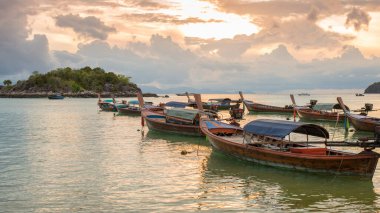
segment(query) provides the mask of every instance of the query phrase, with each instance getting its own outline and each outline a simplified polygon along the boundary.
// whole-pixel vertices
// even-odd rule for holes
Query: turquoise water
[[[200,210],[219,211],[345,211],[380,211],[380,171],[376,172],[372,181],[359,178],[300,172],[263,166],[238,160],[214,151],[204,138],[173,135],[154,132],[140,126],[140,117],[115,116],[111,113],[97,111],[96,99],[81,99],[67,98],[63,100],[33,99],[0,99],[0,212],[99,212],[108,211],[115,212],[136,211],[140,212],[165,211],[196,211]],[[373,103],[376,108],[380,108],[380,95],[367,95],[363,97],[356,97],[350,94],[344,94],[343,99],[352,109],[362,107],[365,102]],[[280,106],[291,103],[287,95],[252,94],[246,95],[247,99]],[[367,133],[351,132],[345,133],[340,124],[336,129],[334,122],[327,123],[319,122],[332,133],[335,129],[335,138],[353,140],[358,137],[372,135]],[[306,97],[295,97],[300,105],[311,99],[317,99],[321,102],[334,102],[337,95],[330,94]],[[290,115],[248,114],[242,124],[257,118],[291,119]],[[186,100],[185,97],[172,96],[167,99],[147,98],[156,103],[174,100]],[[212,97],[231,97],[237,99],[238,95],[204,95],[204,99]],[[379,110],[370,114],[380,118]],[[188,151],[187,155],[180,154],[184,150]],[[361,149],[351,149],[357,152]]]

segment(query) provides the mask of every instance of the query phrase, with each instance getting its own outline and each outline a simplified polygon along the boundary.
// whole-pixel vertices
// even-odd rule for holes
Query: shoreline
[[[46,98],[51,95],[53,95],[56,93],[0,93],[0,98]],[[66,99],[66,97],[75,98],[98,98],[98,94],[90,92],[91,93],[59,93],[62,94]],[[130,93],[102,93],[100,94],[101,98],[112,98],[113,95],[116,98],[124,97],[128,98],[129,97],[137,97],[136,94]],[[153,93],[143,93],[144,98],[145,97],[159,97],[157,94]]]

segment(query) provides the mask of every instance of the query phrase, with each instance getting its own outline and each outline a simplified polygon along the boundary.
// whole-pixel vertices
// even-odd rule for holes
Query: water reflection
[[[379,206],[375,202],[379,195],[374,192],[372,181],[358,177],[333,176],[326,174],[319,174],[294,171],[263,166],[242,161],[224,155],[213,151],[207,162],[207,169],[204,175],[204,189],[209,185],[214,185],[214,188],[222,187],[227,191],[235,191],[235,194],[239,193],[241,198],[245,200],[247,207],[280,209],[299,210],[319,210],[323,209],[328,210],[333,208],[336,210],[366,210],[370,211],[379,210]],[[209,190],[204,193],[209,195],[214,192]],[[220,180],[231,180],[226,183]],[[220,191],[215,192],[220,194]]]

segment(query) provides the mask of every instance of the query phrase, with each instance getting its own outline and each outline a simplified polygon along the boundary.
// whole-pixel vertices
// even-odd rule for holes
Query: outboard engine
[[[365,110],[368,111],[372,111],[373,109],[373,104],[369,103],[365,103]]]
[[[232,105],[229,112],[231,117],[235,119],[241,119],[243,118],[244,110],[242,109],[240,109],[240,105],[239,103],[237,104],[233,106]]]
[[[237,119],[242,119],[243,117],[244,110],[239,108],[231,108],[230,110],[230,114],[232,118]]]
[[[310,102],[310,108],[312,108],[316,105],[318,101],[313,99],[311,99]]]

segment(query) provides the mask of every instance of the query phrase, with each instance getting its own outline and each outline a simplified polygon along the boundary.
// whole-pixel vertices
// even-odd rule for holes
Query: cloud
[[[314,50],[315,53],[322,49],[330,51],[340,49],[344,44],[346,42],[354,39],[354,37],[333,32],[326,32],[314,22],[309,20],[309,17],[305,16],[299,18],[287,20],[273,19],[267,19],[264,27],[257,33],[249,35],[238,35],[231,39],[212,39],[186,38],[185,40],[187,45],[198,45],[203,52],[209,53],[211,52],[221,57],[234,59],[239,58],[247,52],[253,50],[257,51],[262,48],[266,48],[283,44],[295,51],[299,51],[302,58],[302,51],[307,51]],[[326,57],[328,57],[328,52],[326,52]]]
[[[125,19],[129,21],[140,22],[148,22],[148,23],[152,22],[156,22],[174,24],[179,25],[197,23],[218,23],[223,22],[222,20],[212,19],[205,20],[197,17],[191,17],[183,19],[182,19],[177,16],[160,13],[133,13],[129,14],[125,14],[118,17]]]
[[[86,37],[90,37],[103,40],[107,39],[109,33],[116,32],[116,28],[106,26],[102,21],[97,18],[93,16],[89,16],[83,18],[78,15],[68,14],[70,15],[65,15],[57,16],[56,19],[56,25],[60,27],[72,28],[75,32],[81,35]]]
[[[170,7],[169,5],[160,3],[156,1],[146,0],[125,0],[126,4],[132,4],[130,5],[142,7],[148,9],[166,9]]]
[[[313,7],[309,13],[307,15],[307,19],[311,21],[315,21],[318,20],[319,10],[315,7]]]
[[[34,1],[28,1],[16,0],[14,1],[1,1],[0,4],[0,69],[0,76],[18,76],[36,70],[45,70],[51,67],[51,60],[49,52],[48,41],[45,35],[35,35],[28,39],[27,19],[27,15],[33,14],[37,6]]]
[[[344,46],[339,57],[324,59],[303,63],[296,60],[289,52],[287,46],[281,44],[271,52],[263,55],[249,58],[235,58],[235,60],[228,60],[218,57],[204,56],[183,48],[176,43],[169,37],[158,35],[153,35],[148,44],[137,42],[132,42],[124,48],[113,47],[104,41],[95,41],[88,44],[80,45],[78,52],[73,55],[61,54],[55,54],[57,61],[64,62],[59,66],[63,67],[69,63],[72,67],[91,66],[100,66],[107,70],[131,76],[138,85],[153,86],[163,89],[178,88],[194,88],[205,91],[216,91],[220,92],[241,90],[258,92],[269,91],[277,91],[304,88],[309,89],[322,89],[361,88],[372,82],[376,77],[380,61],[376,58],[371,60],[364,58],[359,50],[352,46]]]
[[[347,15],[346,24],[345,22],[346,27],[354,26],[354,27],[356,31],[360,31],[361,29],[368,30],[369,23],[371,19],[371,18],[368,13],[364,12],[366,11],[361,10],[358,8],[354,7]]]

